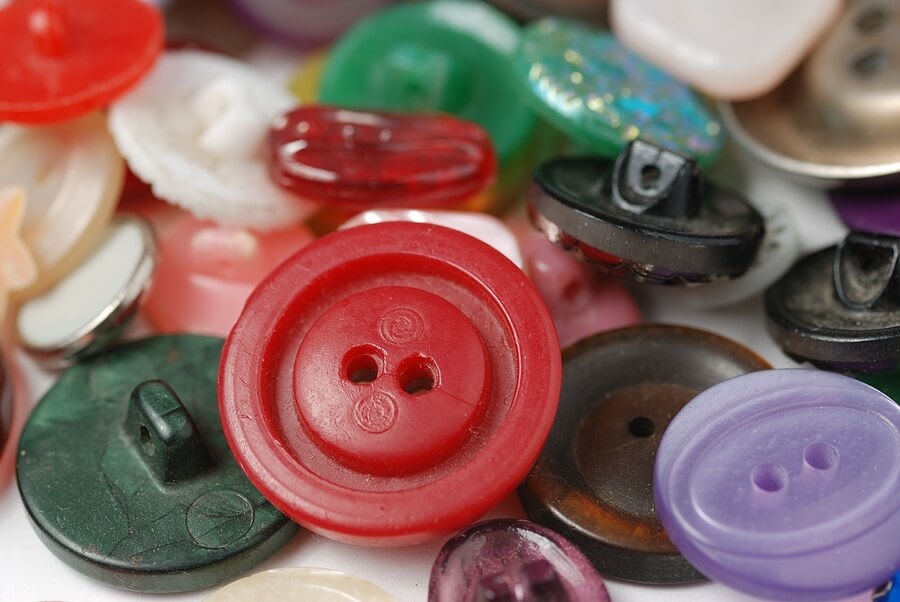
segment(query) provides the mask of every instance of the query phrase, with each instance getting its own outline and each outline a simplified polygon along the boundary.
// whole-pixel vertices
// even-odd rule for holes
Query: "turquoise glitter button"
[[[598,153],[614,158],[630,141],[638,137],[697,159],[702,166],[713,163],[722,149],[723,141],[721,125],[687,87],[625,49],[613,36],[559,18],[548,18],[534,23],[525,29],[515,60],[516,71],[528,87],[535,109],[565,133]]]

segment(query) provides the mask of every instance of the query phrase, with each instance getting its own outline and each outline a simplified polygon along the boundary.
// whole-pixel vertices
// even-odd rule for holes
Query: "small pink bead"
[[[176,222],[162,240],[160,261],[144,311],[156,329],[163,333],[188,332],[220,336],[227,336],[236,322],[247,299],[258,283],[279,264],[313,240],[313,234],[303,226],[263,233],[247,229],[222,227],[185,215]]]

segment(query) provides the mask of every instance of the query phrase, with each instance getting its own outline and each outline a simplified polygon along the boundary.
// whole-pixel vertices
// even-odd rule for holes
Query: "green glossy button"
[[[285,544],[297,527],[263,498],[246,478],[229,450],[222,430],[217,401],[217,373],[223,340],[191,335],[160,336],[127,344],[85,361],[65,372],[32,412],[20,440],[17,473],[20,494],[37,533],[50,550],[70,566],[110,586],[144,592],[177,592],[212,586],[231,579],[255,566]]]
[[[319,99],[321,103],[368,109],[421,112],[432,111],[448,112],[480,125],[489,131],[503,166],[528,142],[537,119],[524,102],[510,63],[520,40],[520,28],[502,13],[483,3],[460,0],[439,0],[429,2],[402,4],[376,14],[362,21],[342,38],[332,50],[323,74]]]

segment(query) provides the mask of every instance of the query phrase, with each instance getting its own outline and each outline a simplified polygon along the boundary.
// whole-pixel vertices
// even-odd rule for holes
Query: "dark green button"
[[[32,412],[20,440],[17,473],[21,497],[39,536],[52,552],[72,567],[113,587],[146,592],[186,591],[219,584],[245,572],[278,550],[296,530],[296,525],[270,505],[249,482],[231,454],[222,431],[217,402],[217,371],[223,340],[192,335],[159,336],[123,345],[67,370]]]
[[[536,124],[536,118],[524,102],[512,69],[511,60],[520,40],[520,28],[502,13],[482,3],[462,0],[439,0],[429,2],[402,4],[374,15],[361,22],[341,39],[331,52],[321,81],[320,101],[329,104],[371,109],[415,112],[436,111],[448,112],[481,125],[489,132],[502,165],[506,165],[527,142]]]

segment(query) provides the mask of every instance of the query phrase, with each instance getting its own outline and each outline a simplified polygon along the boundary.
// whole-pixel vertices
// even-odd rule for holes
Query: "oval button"
[[[713,579],[750,594],[771,599],[818,601],[854,595],[885,582],[900,565],[900,544],[894,536],[900,525],[900,408],[885,395],[848,377],[814,370],[763,371],[736,378],[703,391],[675,417],[661,441],[657,455],[654,489],[662,523],[681,552],[696,566]]]
[[[496,170],[496,160],[488,134],[478,126],[448,115],[422,116],[358,111],[325,107],[302,107],[276,118],[268,139],[270,173],[278,184],[314,202],[350,210],[359,210],[381,206],[426,208],[452,206],[468,200],[493,183]]]

